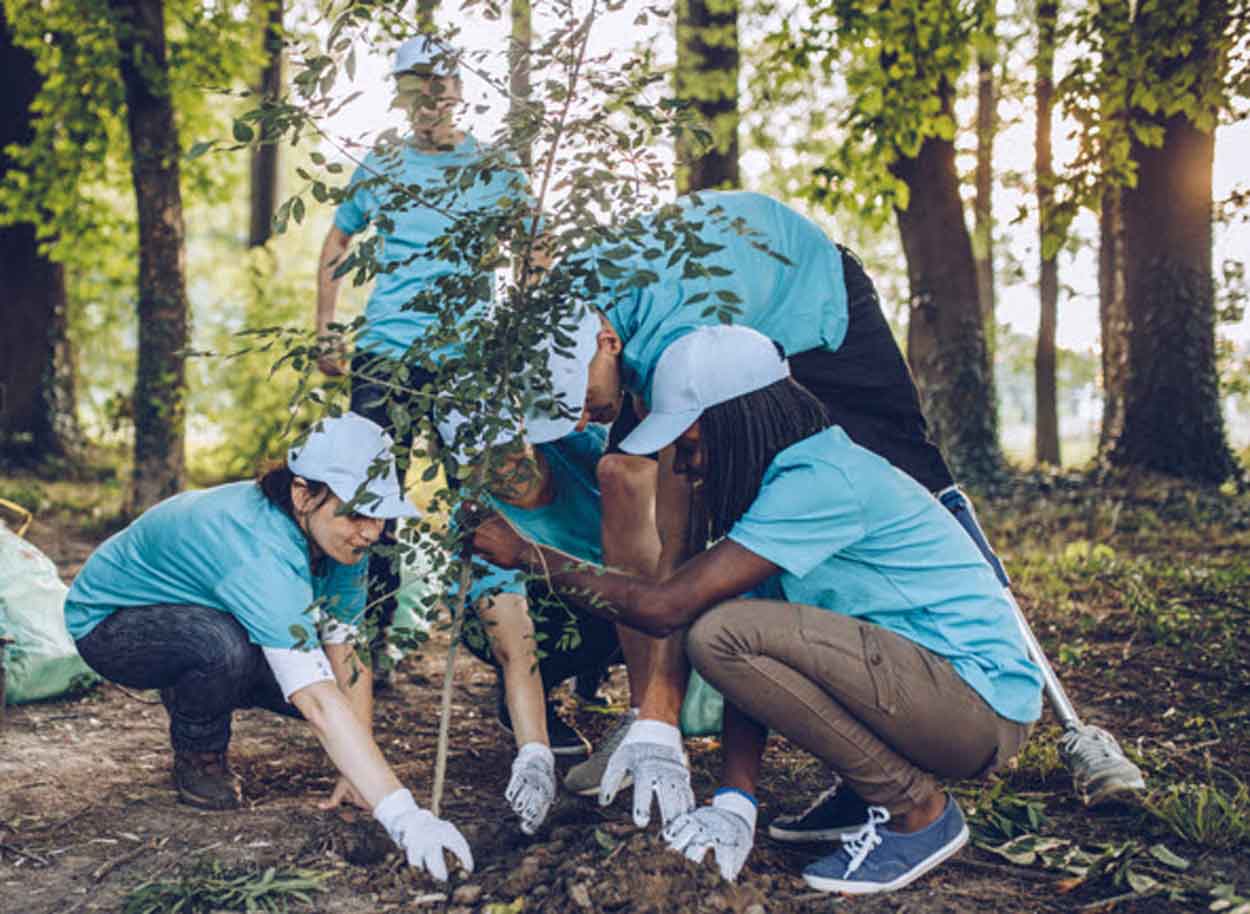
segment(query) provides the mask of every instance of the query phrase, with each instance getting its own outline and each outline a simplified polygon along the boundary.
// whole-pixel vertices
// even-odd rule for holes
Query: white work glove
[[[450,851],[469,873],[473,871],[474,863],[468,843],[455,826],[418,806],[408,790],[400,789],[389,794],[374,808],[373,815],[384,827],[392,839],[406,854],[409,865],[424,867],[435,880],[446,881],[448,873],[443,850]]]
[[[735,880],[752,848],[757,815],[756,803],[744,793],[734,790],[717,791],[711,805],[702,807],[678,817],[665,828],[662,835],[671,849],[681,852],[689,859],[697,863],[704,859],[710,848],[723,878],[731,882]]]
[[[638,828],[646,827],[650,820],[653,796],[658,799],[662,820],[666,824],[675,817],[691,810],[695,805],[688,763],[682,747],[682,739],[678,727],[656,720],[637,720],[631,726],[621,744],[610,757],[600,784],[599,800],[602,807],[611,804],[627,776],[632,776],[634,788],[633,819]]]
[[[532,836],[546,819],[552,805],[556,792],[555,759],[549,747],[538,742],[530,742],[521,747],[512,765],[511,777],[505,793],[505,798],[520,819],[522,832]]]

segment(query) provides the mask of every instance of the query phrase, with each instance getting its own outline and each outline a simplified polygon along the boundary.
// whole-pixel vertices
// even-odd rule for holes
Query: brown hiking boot
[[[238,779],[229,768],[225,753],[207,752],[175,752],[173,771],[179,802],[201,809],[222,810],[236,809],[241,805],[241,795]]]

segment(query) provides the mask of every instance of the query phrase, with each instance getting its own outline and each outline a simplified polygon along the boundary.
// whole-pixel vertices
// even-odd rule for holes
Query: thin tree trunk
[[[532,8],[530,0],[511,0],[511,36],[509,56],[510,84],[510,119],[515,127],[521,127],[528,119],[528,107],[531,96],[530,56],[532,43]],[[524,167],[528,168],[532,162],[532,142],[526,141],[517,153]]]
[[[1099,294],[1103,407],[1099,441],[1099,454],[1105,456],[1123,429],[1125,389],[1127,370],[1127,317],[1124,288],[1123,259],[1122,190],[1118,187],[1106,187],[1102,194],[1099,225]]]
[[[188,343],[188,304],[185,279],[185,235],[179,179],[179,144],[169,87],[162,0],[108,0],[116,26],[126,98],[139,231],[138,331],[138,365],[134,399],[135,438],[131,509],[135,514],[179,490],[183,485],[185,425],[185,350]]]
[[[992,207],[994,175],[993,166],[994,141],[997,128],[997,94],[994,76],[995,60],[987,55],[978,55],[977,63],[978,77],[977,118],[976,122],[977,148],[975,183],[973,243],[979,299],[992,363],[995,333],[994,222]]]
[[[7,461],[42,464],[49,458],[77,458],[82,438],[76,421],[73,361],[67,331],[67,299],[63,268],[39,253],[35,224],[22,223],[0,227],[0,339],[0,446]],[[14,43],[0,3],[0,74],[6,88],[0,95],[0,174],[7,174],[11,164],[4,150],[10,144],[27,145],[34,135],[30,107],[41,85],[32,54]]]
[[[907,263],[911,294],[907,355],[921,395],[924,412],[937,439],[958,477],[970,482],[989,482],[1001,475],[1003,463],[997,433],[997,408],[989,365],[971,239],[965,224],[953,142],[931,137],[924,142],[916,158],[900,158],[892,167],[893,173],[910,187],[910,206],[896,213]],[[948,86],[943,93],[944,108],[950,111],[951,93]]]
[[[251,203],[249,247],[263,246],[272,236],[272,222],[279,194],[279,144],[275,141],[267,141],[263,140],[253,149],[251,161]],[[265,101],[275,101],[280,97],[283,86],[283,32],[284,0],[268,0],[263,41],[266,63],[261,72],[256,92]]]
[[[1035,88],[1036,110],[1035,162],[1039,219],[1040,271],[1039,275],[1040,317],[1034,368],[1035,406],[1035,458],[1037,462],[1059,466],[1061,462],[1057,404],[1057,349],[1056,345],[1058,286],[1057,247],[1052,218],[1053,188],[1052,146],[1051,141],[1054,56],[1057,3],[1044,0],[1037,7],[1038,42],[1036,83]]]
[[[679,193],[707,189],[740,187],[738,85],[740,62],[737,30],[738,0],[677,0],[677,35],[678,57],[675,82],[677,98],[691,102],[712,133],[712,147],[699,153],[684,142],[679,144],[677,178]]]

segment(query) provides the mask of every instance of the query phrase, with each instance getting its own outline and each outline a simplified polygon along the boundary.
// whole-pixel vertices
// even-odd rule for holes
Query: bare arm
[[[352,643],[324,644],[323,647],[340,689],[348,699],[349,704],[359,720],[372,732],[373,702],[373,675],[371,667],[361,660]]]
[[[290,699],[309,723],[334,764],[343,776],[348,779],[370,809],[402,786],[386,762],[365,724],[360,720],[348,699],[335,682],[323,680],[304,687],[293,693]]]
[[[741,595],[780,571],[779,567],[727,538],[681,566],[673,575],[662,581],[601,569],[586,569],[586,563],[557,550],[525,541],[504,519],[496,515],[483,522],[475,532],[474,549],[487,560],[503,568],[520,568],[549,575],[552,586],[599,616],[627,625],[656,637],[663,637],[692,623],[704,611],[725,600]]]
[[[329,325],[334,322],[341,279],[333,274],[349,248],[351,236],[336,226],[332,226],[327,234],[323,243],[318,266],[317,282],[316,329],[318,338],[335,337]],[[340,352],[326,354],[318,359],[318,365],[325,374],[335,376],[343,374],[342,356]]]

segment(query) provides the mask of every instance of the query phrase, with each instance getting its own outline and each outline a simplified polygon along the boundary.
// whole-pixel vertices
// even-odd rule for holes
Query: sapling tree
[[[439,809],[454,658],[474,573],[458,508],[533,477],[533,453],[523,442],[524,416],[533,408],[569,412],[550,397],[547,340],[554,332],[555,351],[567,351],[571,329],[590,303],[655,282],[660,263],[711,281],[728,272],[701,263],[716,247],[700,238],[707,221],[722,218],[714,209],[695,218],[664,199],[672,197],[671,145],[679,141],[707,142],[709,136],[668,93],[667,79],[648,46],[625,52],[604,50],[606,30],[666,28],[667,9],[620,0],[551,0],[531,4],[532,37],[485,51],[457,50],[457,28],[442,29],[434,38],[485,91],[464,101],[465,111],[508,110],[476,157],[443,169],[440,182],[406,183],[392,166],[407,137],[392,129],[366,140],[338,135],[330,126],[332,114],[363,90],[355,79],[359,54],[385,52],[419,30],[398,8],[378,2],[329,7],[319,38],[292,45],[291,91],[281,98],[262,98],[234,124],[234,139],[241,144],[322,137],[322,144],[297,171],[304,184],[277,208],[276,229],[305,219],[311,204],[337,205],[366,187],[381,204],[374,225],[389,229],[404,213],[422,207],[446,216],[447,228],[420,255],[438,261],[442,270],[403,306],[429,317],[428,329],[398,358],[377,360],[362,378],[378,389],[396,439],[415,432],[415,451],[394,454],[401,467],[421,467],[425,483],[447,475],[409,534],[377,549],[398,564],[419,550],[428,556],[432,576],[421,614],[451,628],[432,808]],[[252,342],[281,351],[278,361],[302,372],[294,407],[313,399],[334,414],[345,406],[327,395],[315,376],[317,358],[349,346],[364,324],[361,318],[333,325],[321,338],[290,328],[255,328]],[[360,285],[386,272],[414,268],[413,259],[387,258],[376,235],[364,234],[338,264],[337,274]],[[496,0],[466,0],[457,10],[458,23],[506,21],[508,10]],[[732,321],[738,303],[732,292],[714,289],[706,295],[706,314]],[[460,196],[480,184],[502,180],[507,189],[488,205],[465,207]],[[439,99],[401,87],[401,105],[433,109]],[[387,637],[405,647],[420,639],[417,632],[393,629]],[[529,78],[514,79],[522,66]]]

